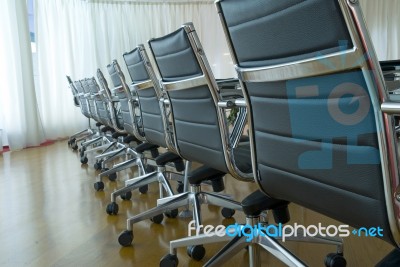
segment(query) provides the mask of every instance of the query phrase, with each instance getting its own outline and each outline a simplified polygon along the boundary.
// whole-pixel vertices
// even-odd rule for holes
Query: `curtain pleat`
[[[371,38],[379,60],[387,60],[400,59],[400,0],[384,0],[380,1],[374,0],[360,0],[360,2]]]
[[[11,150],[15,150],[30,146],[35,146],[44,141],[44,136],[37,105],[34,82],[32,56],[29,33],[26,1],[22,0],[8,1],[10,0],[0,0],[0,79],[1,83],[0,106],[0,127],[7,136],[8,144]]]
[[[184,23],[189,22],[194,23],[217,78],[226,78],[236,76],[228,51],[219,20],[213,1],[185,1],[184,3],[163,1],[148,3],[144,1],[134,2],[125,1],[118,3],[110,1],[55,0],[36,0],[37,42],[40,88],[38,88],[40,99],[39,104],[46,135],[49,139],[53,139],[67,136],[85,127],[86,122],[79,110],[73,106],[70,91],[67,86],[65,75],[70,75],[75,80],[94,76],[98,67],[106,73],[106,65],[117,59],[127,74],[122,57],[123,53],[132,50],[139,44],[146,44],[150,38],[161,36],[175,30]],[[125,75],[128,80],[130,75]]]
[[[66,81],[65,75],[69,75],[75,80],[94,76],[98,67],[106,74],[106,65],[116,58],[124,68],[122,54],[135,48],[137,44],[146,43],[150,38],[162,36],[176,29],[184,23],[193,21],[216,78],[225,78],[235,76],[234,70],[213,1],[189,1],[185,0],[153,1],[128,0],[124,1],[83,0],[35,0],[36,33],[39,79],[39,85],[35,90],[33,80],[32,61],[30,49],[25,0],[0,0],[1,5],[0,14],[0,72],[2,84],[0,103],[0,129],[6,130],[12,150],[39,144],[45,139],[55,139],[68,136],[88,126],[87,121],[73,104],[71,93]],[[374,45],[380,60],[400,59],[400,40],[400,0],[360,0]]]

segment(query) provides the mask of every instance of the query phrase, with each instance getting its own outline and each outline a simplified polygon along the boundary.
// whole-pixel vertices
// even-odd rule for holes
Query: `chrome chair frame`
[[[87,138],[88,138],[94,134],[94,130],[91,128],[90,117],[88,117],[88,128],[84,130],[75,133],[69,137],[68,144],[71,147],[75,150],[79,149],[78,148],[78,143],[83,140]],[[80,103],[79,93],[76,88],[70,76],[66,76],[69,84],[67,85],[70,87],[74,102],[74,106],[81,108]]]
[[[93,146],[97,145],[101,143],[103,139],[103,135],[101,133],[100,129],[96,130],[98,131],[92,131],[92,133],[87,136],[83,138],[79,139],[79,141],[82,141],[80,150],[81,162],[85,164],[87,161],[86,155],[84,153],[88,146]],[[87,112],[90,118],[94,120],[95,120],[96,114],[94,114],[95,110],[91,111],[89,102],[90,94],[90,93],[84,91],[83,80],[79,80],[74,83],[74,87],[78,92],[77,96],[80,102],[81,106],[82,106],[84,102],[87,107]],[[80,92],[75,83],[78,83],[81,88]],[[91,138],[88,140],[86,139]]]
[[[143,159],[143,156],[137,153],[133,148],[128,145],[125,145],[121,143],[117,143],[117,150],[97,156],[96,159],[99,160],[103,157],[108,157],[101,161],[101,166],[104,171],[98,175],[98,181],[95,182],[94,186],[96,190],[101,190],[104,188],[103,177],[113,175],[118,172],[123,170],[134,166],[138,166],[138,170],[140,175],[144,175],[145,171]],[[99,92],[107,103],[108,108],[111,115],[111,119],[113,127],[118,133],[126,134],[127,132],[123,129],[120,128],[117,121],[117,117],[115,105],[119,102],[118,98],[112,95],[105,78],[103,74],[99,68],[97,71],[97,75],[101,88]],[[119,163],[115,165],[109,169],[105,169],[105,164],[119,157],[126,155],[127,158],[126,161]]]
[[[222,11],[221,4],[224,0],[215,0],[216,5],[236,69],[242,88],[246,88],[245,82],[269,82],[287,80],[319,75],[329,74],[335,71],[345,71],[360,68],[367,83],[369,93],[375,110],[374,114],[377,124],[379,148],[381,157],[384,189],[388,218],[394,243],[399,247],[400,243],[400,186],[398,162],[397,142],[395,136],[393,115],[400,115],[400,102],[394,100],[388,93],[375,51],[368,33],[360,5],[358,0],[337,0],[343,15],[353,43],[353,48],[315,58],[267,67],[247,68],[239,67]],[[236,250],[230,252],[225,248],[205,266],[213,266],[222,263],[218,260],[233,254]],[[258,171],[254,150],[251,150],[254,176],[258,178]],[[254,148],[254,141],[252,119],[249,119],[250,142]],[[322,60],[327,60],[333,65],[327,66],[318,62]],[[274,254],[277,250],[272,247],[268,248],[261,244],[260,245]],[[250,102],[249,97],[244,91],[245,102],[248,106]],[[279,255],[289,256],[285,252],[279,252]],[[249,108],[249,118],[254,116]],[[346,56],[346,63],[342,60]],[[255,179],[260,186],[259,179]],[[290,265],[290,261],[285,263]]]
[[[245,123],[239,119],[243,116],[247,118],[248,106],[244,99],[233,99],[225,100],[221,98],[219,89],[207,60],[206,56],[194,28],[193,23],[187,23],[182,25],[188,36],[197,59],[200,64],[206,81],[215,101],[215,106],[219,108],[219,120],[221,131],[221,135],[225,150],[225,160],[230,172],[232,176],[238,180],[247,182],[254,181],[251,177],[256,174],[243,174],[236,166],[233,154],[233,149],[237,143],[241,132]],[[261,266],[260,259],[260,247],[264,248],[289,266],[305,267],[307,265],[299,259],[274,239],[270,237],[266,234],[248,241],[245,236],[234,238],[227,236],[222,237],[214,235],[207,235],[202,234],[174,240],[170,242],[170,252],[160,261],[160,266],[166,266],[172,262],[177,263],[177,248],[185,246],[192,246],[230,241],[222,250],[208,261],[204,266],[220,266],[243,248],[249,246],[249,262],[251,267],[256,267]],[[336,238],[317,236],[312,238],[299,236],[291,239],[291,241],[316,243],[333,245],[337,247],[337,254],[343,254],[343,242],[341,238]],[[238,129],[233,129],[233,137],[229,137],[228,131],[226,125],[225,108],[237,107],[241,110],[242,114],[238,116],[239,124]],[[258,216],[246,216],[246,224],[254,226],[261,222],[261,214]],[[178,83],[166,83],[165,90],[181,90],[185,87]],[[181,84],[185,85],[190,84],[194,87],[203,84],[198,80],[185,81]],[[157,201],[161,205],[168,199]],[[195,204],[194,210],[198,209]],[[199,221],[201,218],[194,217]],[[163,86],[165,84],[160,82]]]
[[[117,197],[128,193],[136,189],[144,187],[151,183],[158,182],[159,184],[159,189],[160,199],[164,197],[164,189],[168,196],[174,195],[170,184],[166,177],[166,176],[170,177],[174,176],[182,177],[186,181],[187,170],[183,175],[181,172],[176,172],[172,166],[167,165],[165,166],[157,166],[157,170],[149,173],[139,173],[139,176],[125,181],[125,187],[118,189],[111,194],[111,202],[107,207],[107,213],[114,216],[118,211],[118,206],[116,202]],[[120,79],[122,86],[112,89],[115,91],[123,92],[129,100],[130,106],[129,105],[131,117],[137,117],[136,113],[141,113],[140,109],[136,110],[140,105],[139,97],[133,95],[133,91],[146,89],[153,87],[159,99],[161,114],[164,126],[166,143],[168,150],[176,151],[176,149],[172,143],[166,124],[166,120],[164,108],[164,103],[160,102],[161,92],[157,83],[154,84],[152,79],[136,84],[132,83],[130,87],[126,84],[125,77],[117,61],[114,59],[113,64],[115,69]],[[147,74],[148,72],[149,77],[155,77],[154,71],[149,64],[148,58],[143,45],[139,45],[137,48],[141,56],[145,63]],[[135,137],[140,137],[140,141],[147,141],[145,136],[140,134],[140,131],[136,126],[134,130]],[[156,165],[153,159],[145,159],[147,164]],[[191,167],[188,161],[186,164],[186,170]],[[138,125],[137,120],[135,120],[135,126]]]
[[[369,35],[360,5],[359,1],[347,0],[337,0],[339,3],[352,39],[354,46],[352,49],[332,54],[315,59],[305,60],[289,64],[275,66],[271,67],[247,69],[238,67],[236,59],[234,58],[236,67],[242,86],[246,86],[242,82],[261,82],[293,79],[317,74],[320,75],[332,73],[333,69],[323,64],[318,63],[318,61],[325,59],[334,64],[334,71],[342,71],[349,70],[360,67],[368,83],[368,87],[374,107],[379,109],[375,114],[378,128],[381,132],[378,136],[380,153],[382,162],[382,172],[384,175],[384,185],[386,194],[386,203],[388,211],[388,220],[391,224],[391,229],[393,237],[397,245],[400,246],[400,185],[399,172],[397,160],[398,157],[397,146],[393,124],[393,115],[400,115],[400,102],[393,100],[386,89],[386,86],[376,53]],[[257,166],[255,160],[255,155],[252,154],[254,173],[257,174]],[[342,58],[345,54],[348,63],[343,65]],[[254,144],[253,134],[250,134],[250,142]],[[250,102],[245,94],[246,103]],[[232,53],[233,50],[230,43],[228,43]],[[368,59],[360,61],[359,59],[365,57]],[[217,4],[224,0],[216,0]],[[254,127],[249,127],[250,131]]]
[[[87,142],[82,143],[81,154],[81,162],[84,163],[88,162],[87,155],[97,151],[102,151],[102,153],[94,158],[98,159],[96,160],[109,157],[115,154],[115,152],[110,150],[114,148],[118,148],[117,149],[121,146],[118,142],[113,140],[112,136],[106,134],[99,131],[99,137],[96,138]],[[97,121],[104,125],[109,127],[115,129],[115,128],[111,122],[111,117],[107,118],[102,118],[99,111],[100,109],[99,104],[103,105],[103,108],[108,108],[98,86],[97,82],[94,77],[90,78],[83,79],[84,84],[82,84],[83,88],[86,92],[88,104],[92,103],[93,109],[94,109],[92,113],[94,113]],[[91,145],[94,147],[91,149],[86,148]],[[90,83],[92,83],[92,87],[96,87],[92,90]]]
[[[201,204],[208,204],[215,205],[234,210],[242,210],[241,204],[231,199],[229,196],[202,191],[200,185],[191,185],[187,192],[188,183],[185,183],[185,192],[170,197],[160,198],[157,202],[157,207],[151,209],[132,217],[127,220],[127,230],[121,233],[118,239],[119,243],[123,246],[130,246],[133,239],[133,224],[146,219],[151,219],[161,215],[166,212],[177,209],[181,207],[192,207],[192,215],[197,227],[201,222]],[[252,181],[252,174],[241,173],[234,163],[232,152],[233,147],[225,144],[230,144],[230,138],[225,117],[226,102],[223,101],[219,94],[219,88],[214,78],[208,75],[212,72],[206,72],[202,77],[176,82],[164,82],[161,78],[157,83],[155,73],[152,69],[148,56],[144,54],[144,47],[141,51],[142,56],[146,62],[146,67],[149,72],[150,69],[150,76],[156,86],[160,85],[159,95],[161,104],[168,105],[171,103],[168,95],[168,90],[183,90],[202,85],[207,85],[214,89],[212,95],[216,107],[219,107],[218,102],[222,108],[217,108],[218,116],[225,119],[218,120],[221,127],[225,130],[221,132],[221,136],[224,141],[224,151],[228,154],[231,161],[227,162],[228,168],[239,179],[247,181]],[[183,158],[177,146],[176,132],[174,127],[174,123],[169,121],[174,115],[171,108],[169,116],[164,118],[166,127],[171,133],[172,141],[166,143],[175,145],[169,148]],[[197,36],[191,37],[190,41],[197,45],[197,50],[204,54]],[[210,68],[205,57],[201,57],[201,69]],[[189,32],[193,30],[193,25],[184,25],[185,29]],[[241,115],[240,118],[245,119]],[[242,126],[245,124],[237,124]]]

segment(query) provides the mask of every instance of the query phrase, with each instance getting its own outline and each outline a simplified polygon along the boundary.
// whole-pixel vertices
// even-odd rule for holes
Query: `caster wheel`
[[[131,245],[133,240],[133,232],[131,231],[126,230],[120,234],[118,238],[118,241],[120,245],[126,247]]]
[[[117,215],[119,210],[118,204],[114,202],[107,204],[106,210],[107,214],[112,215]]]
[[[162,214],[158,214],[160,215],[157,215],[153,217],[150,219],[153,223],[160,224],[161,224],[162,220],[163,222],[164,215]]]
[[[139,189],[138,189],[140,193],[145,194],[148,192],[148,185],[144,185],[146,186],[139,187]]]
[[[82,164],[87,164],[88,162],[88,158],[86,157],[82,157],[80,161],[81,161]]]
[[[117,173],[111,173],[113,174],[109,174],[108,179],[111,181],[116,181],[117,177]]]
[[[78,145],[76,144],[72,146],[72,148],[74,151],[78,150]]]
[[[104,183],[100,181],[95,183],[94,184],[94,188],[96,191],[100,191],[104,189]]]
[[[68,140],[67,145],[68,143],[68,147],[71,147],[72,143],[71,144],[71,140]]]
[[[193,259],[197,261],[200,261],[205,255],[205,250],[204,246],[200,245],[195,245],[197,246],[191,246],[187,247],[187,254]]]
[[[102,161],[97,161],[94,165],[94,169],[97,170],[101,170],[102,166]]]
[[[164,213],[165,216],[169,218],[176,218],[178,215],[178,209],[173,209],[175,210],[171,210]]]
[[[179,182],[176,188],[177,192],[179,193],[183,193],[184,189],[184,184],[180,182]]]
[[[132,193],[130,192],[126,192],[128,193],[125,193],[120,196],[122,200],[130,200],[132,196]]]
[[[347,263],[345,259],[342,254],[332,253],[331,253],[327,255],[325,259],[325,266],[328,267],[346,267]]]
[[[160,267],[177,267],[179,262],[177,257],[176,255],[168,254],[167,253],[160,261]]]
[[[223,208],[221,211],[222,216],[225,218],[232,218],[235,213],[235,210],[227,208]]]

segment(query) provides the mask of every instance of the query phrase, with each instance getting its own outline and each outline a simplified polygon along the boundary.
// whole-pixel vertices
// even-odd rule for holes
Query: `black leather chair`
[[[197,119],[207,120],[210,115],[204,116],[200,112],[194,112],[192,106],[188,107],[187,103],[197,102],[201,103],[204,98],[193,100],[194,92],[199,91],[214,97],[214,110],[221,115],[217,116],[218,124],[217,129],[223,132],[227,132],[226,128],[225,113],[227,107],[247,108],[244,99],[225,99],[221,97],[222,91],[218,88],[209,66],[207,60],[196,33],[193,24],[189,23],[182,26],[180,30],[165,37],[160,43],[172,43],[168,54],[161,50],[158,43],[150,44],[152,48],[156,47],[155,57],[161,73],[171,70],[170,64],[176,64],[184,66],[183,70],[175,66],[174,71],[194,71],[196,66],[200,67],[201,75],[192,73],[188,79],[176,81],[162,82],[170,96],[173,110],[178,111],[179,118],[175,118],[175,122],[180,128],[176,130],[178,139],[183,140],[182,145],[188,145],[187,152],[202,140],[198,135],[194,136],[189,135],[190,131],[197,131],[196,127],[187,124],[188,118],[194,114]],[[261,223],[261,214],[265,211],[272,211],[277,224],[285,224],[291,219],[288,210],[289,202],[278,198],[272,198],[257,190],[245,198],[240,204],[246,216],[246,226],[239,226],[240,229],[244,229],[250,225],[254,227]],[[203,234],[175,240],[170,242],[170,253],[161,259],[160,266],[176,266],[178,262],[176,251],[178,247],[186,246],[190,248],[205,244],[227,241],[234,244],[238,243],[241,247],[249,245],[249,257],[250,265],[259,266],[259,247],[250,243],[245,235],[245,238],[227,236],[221,237],[215,234]],[[244,143],[236,148],[232,145],[232,139],[219,137],[221,145],[214,150],[220,154],[221,161],[230,167],[227,172],[239,180],[252,181],[253,176],[239,171],[251,161],[251,153],[248,142]],[[286,262],[294,262],[296,266],[303,266],[302,262],[276,241],[266,235],[264,244],[271,247],[272,254],[277,255],[276,249],[286,257]],[[312,238],[304,238],[300,236],[290,239],[293,240],[329,244],[337,246],[337,258],[341,257],[342,249],[342,239],[319,236]],[[199,152],[197,161],[207,164],[212,164],[209,159],[216,160],[210,156]],[[192,258],[199,260],[205,255],[200,253],[188,253]],[[187,102],[182,101],[182,91],[187,91]],[[184,48],[189,44],[189,48],[176,52],[177,48]],[[262,239],[255,236],[253,243]],[[201,81],[205,78],[206,85],[201,85]],[[223,166],[213,165],[221,170]],[[217,135],[210,140],[218,140]],[[248,166],[248,171],[252,171],[252,167]],[[217,262],[212,264],[219,266]],[[169,60],[176,60],[173,63]],[[229,254],[231,258],[234,254]]]
[[[80,108],[83,115],[87,118],[88,118],[88,128],[79,132],[76,133],[70,136],[68,142],[68,146],[72,148],[74,150],[78,150],[78,143],[81,141],[94,135],[95,133],[91,127],[90,118],[90,114],[86,112],[81,108],[81,104],[79,103],[83,100],[80,97],[78,90],[75,87],[75,85],[70,76],[66,76],[73,98],[73,101],[75,106]]]
[[[383,76],[363,19],[359,1],[327,0],[297,1],[293,0],[271,1],[253,1],[219,0],[216,4],[231,51],[249,110],[249,125],[252,154],[253,171],[260,189],[269,196],[293,202],[328,216],[356,228],[380,227],[383,231],[381,238],[397,248],[400,242],[399,225],[399,177],[397,143],[394,132],[394,119],[392,114],[400,114],[400,103],[387,93]],[[228,245],[207,264],[219,266],[247,243],[239,239]],[[260,240],[255,240],[270,252],[277,252],[277,245]],[[339,256],[331,255],[326,260],[326,266],[332,266]],[[280,252],[275,255],[286,259],[286,254]],[[285,264],[294,265],[291,260],[285,259]]]
[[[136,145],[140,144],[141,142],[131,130],[135,126],[132,118],[123,116],[122,111],[123,106],[120,98],[112,93],[104,76],[100,69],[97,69],[97,75],[101,88],[100,92],[106,100],[111,116],[112,125],[116,129],[116,133],[113,134],[113,137],[119,139],[116,145],[117,149],[101,154],[103,155],[96,156],[97,161],[94,167],[102,170],[98,176],[98,180],[93,184],[96,191],[104,190],[104,183],[102,179],[107,176],[111,181],[115,181],[117,178],[117,172],[135,166],[137,166],[140,175],[145,174],[145,164],[141,155],[141,151],[137,151],[136,147],[132,146],[131,142],[136,142]],[[110,168],[106,167],[107,163],[112,163],[113,160],[122,156],[126,156],[126,160],[120,163],[114,165]],[[131,194],[127,193],[121,197],[125,200],[129,200],[131,198]],[[141,188],[140,191],[144,193],[147,192],[147,188]]]
[[[124,59],[127,65],[132,81],[130,88],[126,83],[125,78],[117,61],[115,60],[112,65],[107,66],[113,82],[117,86],[115,90],[121,102],[122,109],[126,116],[140,118],[140,130],[136,130],[137,134],[141,133],[141,138],[143,142],[136,150],[156,150],[160,147],[164,148],[168,150],[160,155],[153,153],[155,157],[154,161],[157,167],[157,170],[129,180],[125,182],[126,186],[111,193],[111,201],[106,210],[108,214],[113,215],[118,214],[118,205],[116,202],[116,197],[122,194],[126,194],[137,188],[142,188],[153,182],[158,182],[160,186],[160,198],[164,197],[164,189],[168,196],[172,196],[173,192],[169,183],[166,177],[171,177],[173,173],[177,177],[183,177],[182,173],[185,169],[185,165],[181,157],[175,153],[176,149],[170,134],[166,117],[166,111],[162,101],[163,95],[157,83],[153,83],[155,75],[153,70],[150,65],[147,65],[148,59],[143,46],[139,46],[130,52],[124,54]],[[166,215],[170,217],[176,217],[178,210],[167,211]],[[152,221],[161,222],[163,214],[158,217]],[[136,119],[137,126],[139,119]]]
[[[102,124],[97,114],[97,111],[95,107],[94,101],[91,94],[87,84],[86,79],[82,80],[76,81],[73,83],[74,87],[78,93],[78,97],[80,104],[82,114],[88,118],[94,120],[96,123],[97,130],[95,131],[90,130],[91,134],[87,135],[82,138],[83,142],[81,144],[81,148],[79,148],[81,159],[81,164],[85,164],[89,161],[86,156],[86,151],[89,146],[100,145],[103,141],[107,141],[104,138],[104,133],[108,130],[112,130],[109,126],[101,128]],[[77,145],[72,148],[77,149]]]
[[[211,204],[223,207],[222,212],[224,217],[232,217],[235,210],[242,210],[240,204],[229,197],[214,193],[202,191],[201,184],[206,181],[211,181],[214,191],[219,192],[224,189],[223,177],[230,172],[237,174],[244,180],[252,181],[250,158],[245,156],[249,151],[244,144],[240,144],[235,147],[231,146],[229,132],[225,119],[225,110],[217,108],[217,104],[221,96],[215,91],[210,91],[208,86],[217,86],[214,79],[203,73],[201,67],[196,61],[187,63],[186,59],[195,57],[185,31],[184,27],[177,31],[161,38],[150,40],[149,44],[155,59],[161,78],[160,83],[165,93],[166,101],[170,106],[171,127],[178,154],[186,160],[199,162],[204,165],[188,173],[188,179],[191,191],[158,200],[157,206],[127,220],[127,229],[119,237],[119,243],[124,246],[130,245],[133,239],[133,224],[146,219],[155,218],[166,211],[189,205],[193,207],[193,218],[197,225],[201,224],[201,204]],[[196,245],[188,248],[189,253],[195,258],[200,258],[204,256],[205,250],[202,245]],[[225,160],[224,153],[229,154],[231,160],[228,166]],[[233,163],[236,158],[237,165]],[[235,94],[239,94],[238,89]]]
[[[125,147],[117,140],[120,136],[126,136],[126,131],[118,124],[118,120],[115,119],[116,107],[108,102],[104,95],[100,92],[100,88],[97,83],[94,77],[84,79],[80,82],[85,93],[89,106],[90,112],[99,127],[99,137],[89,141],[83,142],[80,150],[81,156],[81,163],[86,164],[88,161],[87,155],[97,151],[103,152],[95,157],[97,161],[94,165],[95,169],[101,169],[96,166],[103,166],[97,162],[100,161],[104,162],[111,159],[116,154]],[[88,145],[92,145],[93,149],[88,149]],[[101,126],[105,127],[100,128]]]

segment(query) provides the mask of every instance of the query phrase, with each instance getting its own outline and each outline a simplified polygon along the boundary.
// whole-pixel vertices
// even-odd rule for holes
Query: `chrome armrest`
[[[242,98],[238,98],[240,99],[232,99],[218,102],[218,106],[221,108],[225,108],[242,107],[247,107],[245,100]]]
[[[389,100],[381,104],[381,109],[383,113],[394,115],[400,115],[400,94],[390,94],[389,96]]]
[[[119,92],[123,92],[123,86],[122,85],[111,89],[112,92],[115,93]]]
[[[162,102],[166,105],[170,105],[170,102],[168,98],[160,98],[160,102]]]

